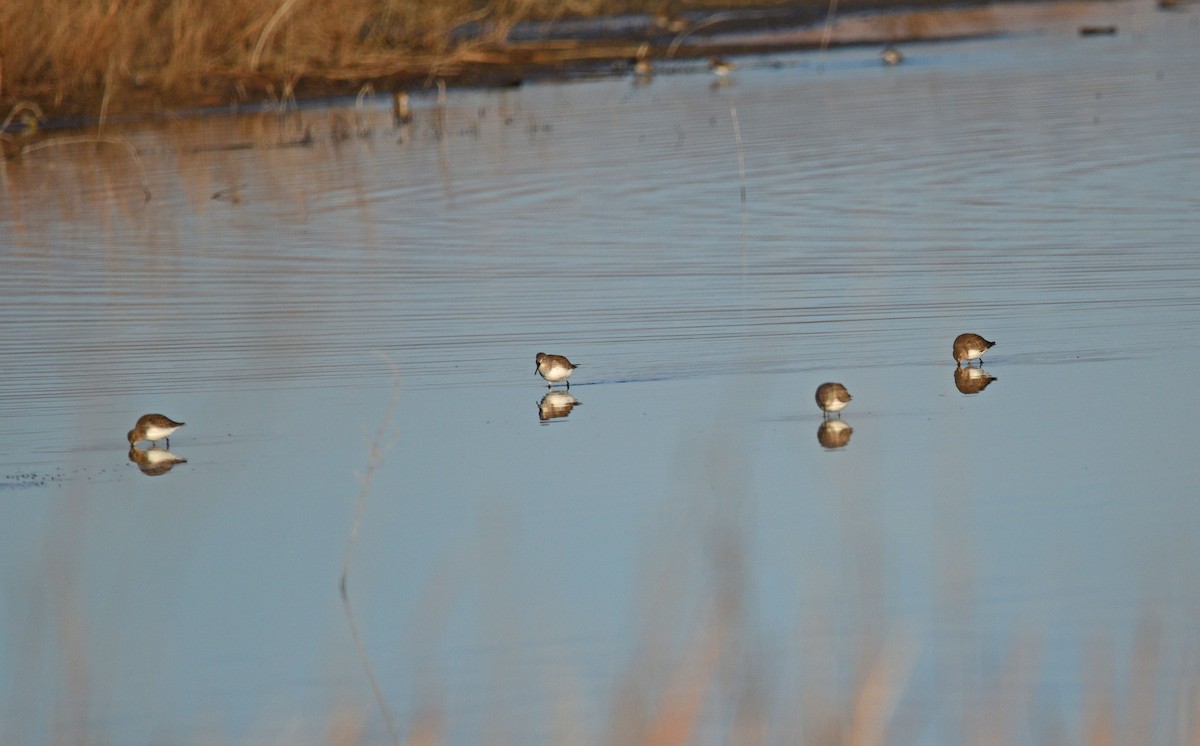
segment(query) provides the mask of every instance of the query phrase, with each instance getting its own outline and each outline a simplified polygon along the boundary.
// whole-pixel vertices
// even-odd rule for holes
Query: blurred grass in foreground
[[[1046,678],[1045,643],[1015,630],[1005,651],[993,651],[968,628],[961,639],[931,638],[871,615],[873,581],[847,578],[853,609],[809,609],[786,640],[764,639],[755,615],[743,533],[731,513],[712,509],[689,538],[670,537],[641,576],[640,638],[631,650],[617,653],[628,662],[623,672],[604,686],[603,702],[588,701],[556,663],[544,671],[546,708],[553,722],[519,724],[517,734],[545,733],[536,743],[678,746],[689,744],[817,744],[855,746],[924,743],[985,744],[1066,743],[1091,744],[1200,744],[1200,669],[1192,656],[1175,657],[1180,643],[1150,621],[1141,623],[1126,654],[1110,641],[1097,640],[1084,659],[1078,703]],[[81,525],[63,510],[64,524],[48,544],[40,581],[28,587],[33,602],[9,611],[23,622],[21,640],[9,640],[11,671],[23,681],[22,707],[7,707],[0,740],[16,743],[43,733],[54,743],[115,743],[105,726],[112,718],[102,683],[110,676],[93,661],[94,644],[80,598],[84,593],[69,548]],[[220,721],[192,730],[154,710],[140,715],[158,722],[159,743],[407,744],[428,746],[463,742],[455,720],[482,721],[487,743],[519,743],[511,718],[495,708],[504,700],[504,671],[479,684],[490,688],[484,713],[461,712],[440,686],[392,664],[381,673],[386,693],[411,676],[416,679],[412,702],[373,698],[360,668],[351,692],[332,687],[327,711],[264,711],[245,733],[222,732]],[[445,598],[424,620],[431,629],[409,631],[435,640],[452,604]],[[176,717],[212,723],[212,715],[185,711]],[[49,706],[51,727],[34,721]],[[526,653],[545,663],[545,650]],[[47,659],[37,659],[50,645],[56,651]]]
[[[331,744],[337,746],[385,743],[431,746],[464,742],[460,721],[480,723],[486,743],[610,744],[646,746],[808,744],[863,746],[891,744],[1200,744],[1200,668],[1193,632],[1160,627],[1150,607],[1138,613],[1143,621],[1122,641],[1104,638],[1105,623],[1081,655],[1079,676],[1063,670],[1038,630],[1002,630],[1005,642],[986,639],[972,594],[971,547],[956,541],[941,552],[945,570],[939,620],[921,622],[886,610],[887,571],[875,555],[884,530],[849,492],[843,521],[846,566],[811,569],[837,588],[840,601],[806,602],[788,633],[764,633],[751,561],[752,474],[736,451],[737,435],[721,434],[680,446],[704,455],[705,468],[678,476],[674,506],[667,511],[639,565],[637,617],[625,625],[638,632],[631,649],[613,651],[625,664],[593,694],[581,693],[571,666],[540,649],[506,649],[500,669],[485,677],[483,711],[467,711],[437,681],[440,658],[406,671],[394,660],[375,660],[369,645],[362,645],[349,607],[358,599],[352,570],[342,592],[360,660],[344,657],[343,685],[328,684],[329,708],[262,713],[245,733],[165,722],[156,731],[160,742]],[[0,738],[47,733],[54,743],[109,743],[107,703],[83,604],[82,569],[74,560],[87,512],[74,508],[87,498],[82,493],[60,504],[25,602],[11,608],[21,640],[8,640],[25,707],[9,707]],[[431,596],[406,636],[418,638],[417,650],[438,651],[458,594],[476,582],[495,591],[487,605],[506,606],[505,571],[490,571],[518,540],[505,520],[484,519],[487,526],[478,545],[427,580]],[[390,407],[372,443],[354,512],[343,573],[351,568],[355,531],[368,506],[375,471],[393,444]],[[530,671],[543,683],[542,703],[512,702],[507,690],[510,668]],[[483,609],[481,617],[527,623],[525,608]],[[533,706],[551,721],[513,723]],[[48,730],[29,717],[46,706],[54,722]],[[950,532],[960,519],[943,515]],[[411,696],[395,693],[411,680]]]

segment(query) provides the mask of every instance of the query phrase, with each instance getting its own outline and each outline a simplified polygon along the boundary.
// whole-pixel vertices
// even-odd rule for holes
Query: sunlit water
[[[1198,673],[1200,404],[1189,377],[1200,364],[1200,36],[1196,9],[1161,14],[1147,4],[1097,7],[1122,25],[1116,37],[1080,38],[1073,29],[973,42],[906,46],[906,64],[885,69],[873,48],[742,61],[730,85],[715,87],[702,66],[674,65],[642,87],[625,78],[450,94],[440,115],[433,96],[419,97],[415,122],[397,130],[386,104],[214,118],[118,131],[140,154],[140,166],[119,146],[45,148],[0,168],[0,741],[41,742],[323,742],[343,708],[365,721],[364,741],[388,740],[387,710],[404,738],[431,712],[450,743],[622,740],[690,664],[710,687],[698,739],[726,743],[748,698],[776,739],[849,714],[872,665],[888,673],[894,742],[957,742],[979,732],[1023,742],[1048,733],[1080,737],[1088,713],[1150,687],[1147,708],[1117,707],[1120,723],[1151,722],[1150,741],[1175,742],[1185,732]],[[145,411],[187,421],[169,449],[187,460],[150,479],[128,458],[124,434]],[[996,381],[971,396],[957,388],[950,341],[965,330],[999,341],[982,366]],[[580,365],[567,395],[544,401],[535,352],[563,353]],[[855,397],[827,437],[812,392],[824,380],[843,381]],[[379,703],[337,589],[357,506],[363,508],[346,587]],[[715,601],[726,665],[709,681],[701,664]]]

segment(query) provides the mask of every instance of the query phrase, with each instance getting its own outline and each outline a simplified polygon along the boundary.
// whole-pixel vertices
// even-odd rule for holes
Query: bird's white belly
[[[842,410],[847,406],[848,402],[839,400],[835,398],[835,399],[825,404],[825,410],[832,412],[836,412]]]
[[[147,440],[154,441],[163,439],[167,437],[177,429],[173,427],[167,428],[155,426],[148,426],[145,433],[145,439]]]
[[[573,369],[565,366],[557,365],[551,365],[543,373],[544,378],[549,381],[560,381],[565,379],[571,375]]]

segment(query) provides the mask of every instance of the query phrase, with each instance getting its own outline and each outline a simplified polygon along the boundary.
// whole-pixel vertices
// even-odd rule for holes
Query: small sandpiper
[[[133,430],[128,432],[127,437],[131,446],[142,441],[149,441],[153,443],[164,439],[169,450],[169,435],[186,423],[176,422],[161,414],[145,414],[138,419]]]
[[[822,383],[817,389],[815,396],[816,402],[825,414],[839,412],[851,401],[852,397],[844,385],[834,382]]]
[[[900,64],[904,60],[904,56],[899,49],[890,44],[884,48],[880,54],[882,60],[885,65],[891,66]]]
[[[984,353],[997,343],[987,340],[978,334],[970,333],[962,333],[955,338],[952,348],[952,355],[957,364],[961,366],[964,361],[968,362],[981,358]]]
[[[408,92],[400,90],[393,93],[392,107],[394,124],[398,126],[412,123],[413,117],[410,106],[410,98]]]
[[[653,24],[655,28],[675,34],[678,34],[687,28],[688,24],[687,18],[680,14],[671,12],[667,9],[663,9],[654,14]]]
[[[649,47],[648,43],[643,43],[639,48],[634,58],[630,60],[635,78],[635,82],[643,83],[648,82],[653,75],[654,71],[652,62],[648,55],[649,51]]]
[[[708,62],[708,67],[711,72],[720,78],[728,77],[736,67],[736,65],[720,57],[711,57]]]
[[[548,389],[555,383],[565,380],[568,390],[571,384],[566,380],[578,366],[572,363],[564,356],[547,354],[540,352],[535,357],[536,366],[535,373],[541,375],[548,383]]]

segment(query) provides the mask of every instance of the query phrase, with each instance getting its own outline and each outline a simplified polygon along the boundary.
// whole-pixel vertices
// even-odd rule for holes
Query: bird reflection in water
[[[148,476],[156,476],[164,474],[169,471],[177,464],[186,463],[187,459],[162,448],[154,447],[144,450],[132,446],[128,453],[129,460],[137,465],[141,472]]]
[[[817,438],[820,445],[829,450],[845,447],[849,442],[854,429],[841,419],[827,419],[823,420],[817,431]]]
[[[566,391],[550,390],[538,403],[538,416],[540,422],[545,423],[553,419],[567,417],[575,406],[581,403]]]
[[[965,395],[971,395],[980,393],[997,378],[989,374],[980,367],[970,366],[955,367],[954,376],[954,383],[959,392]]]

